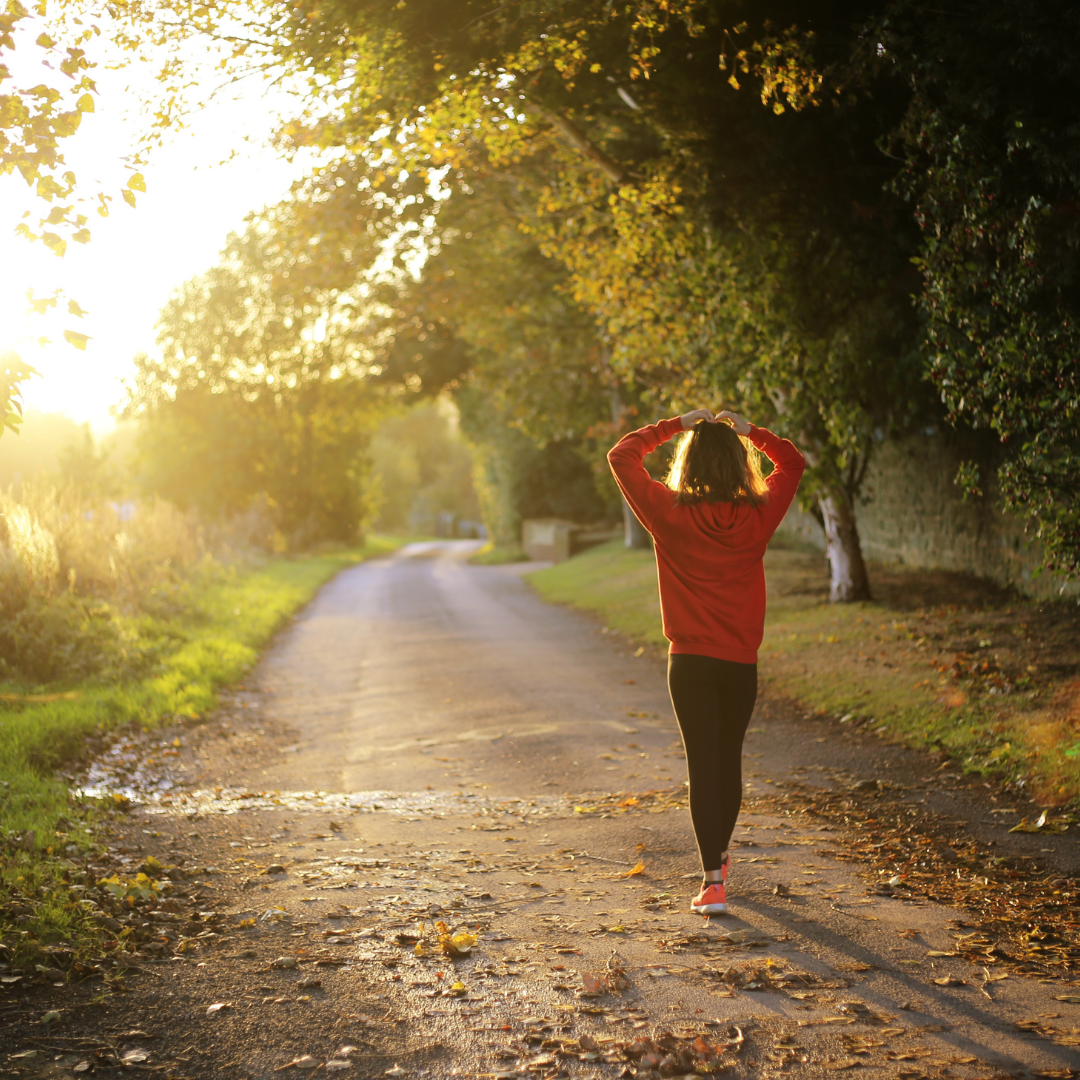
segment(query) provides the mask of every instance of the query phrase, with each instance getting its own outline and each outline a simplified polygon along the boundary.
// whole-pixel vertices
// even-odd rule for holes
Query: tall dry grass
[[[0,679],[31,684],[79,681],[97,676],[114,678],[140,674],[154,661],[155,642],[136,632],[139,615],[165,616],[183,609],[193,578],[213,572],[216,565],[197,520],[162,501],[116,504],[73,485],[59,486],[43,482],[27,482],[16,497],[12,490],[0,494]]]

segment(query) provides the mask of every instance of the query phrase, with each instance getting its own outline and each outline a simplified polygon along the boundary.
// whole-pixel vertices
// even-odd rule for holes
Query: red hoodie
[[[765,481],[769,499],[760,506],[727,502],[679,504],[672,489],[649,476],[642,458],[683,429],[679,416],[642,428],[625,436],[608,454],[608,462],[627,501],[654,540],[664,635],[671,641],[670,652],[701,655],[743,663],[756,663],[763,632],[766,596],[763,556],[769,541],[793,499],[806,463],[794,444],[751,424],[748,440],[774,463],[774,470]]]

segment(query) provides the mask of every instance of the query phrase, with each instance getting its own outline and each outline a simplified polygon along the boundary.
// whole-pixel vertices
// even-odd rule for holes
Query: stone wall
[[[988,578],[1034,596],[1080,595],[1080,589],[1050,575],[1032,573],[1039,562],[1038,551],[1017,521],[997,510],[993,480],[999,460],[996,444],[987,439],[944,430],[881,445],[872,461],[857,508],[857,522],[866,558],[924,568],[961,571]],[[824,548],[824,535],[815,518],[793,506],[781,527],[784,534]],[[983,496],[962,501],[954,480],[960,462],[966,459],[981,462]]]

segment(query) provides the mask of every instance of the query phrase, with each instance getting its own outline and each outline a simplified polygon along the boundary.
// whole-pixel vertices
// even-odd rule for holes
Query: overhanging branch
[[[598,166],[613,183],[620,185],[631,183],[632,175],[617,162],[602,151],[572,122],[564,117],[541,106],[533,105],[535,112],[552,126],[564,139]]]

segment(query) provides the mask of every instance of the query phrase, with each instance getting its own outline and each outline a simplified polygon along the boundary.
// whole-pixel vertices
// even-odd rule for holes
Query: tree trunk
[[[652,545],[652,539],[650,534],[640,522],[627,502],[624,496],[622,501],[624,524],[625,546],[630,549],[649,549]]]
[[[621,498],[623,515],[625,546],[629,549],[648,550],[652,545],[652,539],[648,531],[643,527],[624,497]],[[622,427],[622,395],[617,384],[609,390],[609,399],[613,424],[616,432]],[[608,349],[604,345],[601,355],[601,363],[606,365],[608,357]]]
[[[837,488],[828,490],[819,497],[826,541],[826,552],[830,567],[830,602],[851,602],[871,599],[869,584],[852,506],[845,492]]]

